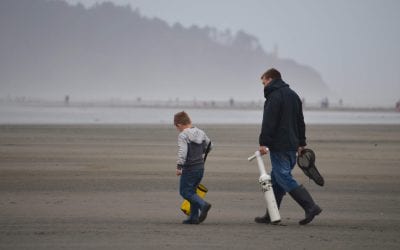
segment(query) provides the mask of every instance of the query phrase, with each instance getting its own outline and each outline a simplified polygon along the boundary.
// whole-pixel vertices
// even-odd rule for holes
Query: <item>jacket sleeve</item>
[[[177,164],[177,168],[180,169],[182,168],[186,161],[188,149],[188,146],[185,137],[183,133],[180,133],[178,137],[178,155]]]
[[[209,151],[211,151],[212,150],[214,145],[211,141],[207,135],[205,135],[205,148],[206,146],[205,150],[210,142],[211,143],[210,146]]]
[[[277,127],[279,122],[280,106],[280,100],[275,96],[271,95],[268,100],[265,101],[264,108],[262,126],[261,132],[259,138],[259,142],[260,146],[265,146],[269,147],[273,142],[273,135],[276,134]]]
[[[300,107],[298,119],[298,128],[299,142],[299,146],[301,146],[302,147],[308,145],[306,144],[305,127],[304,117],[303,114],[302,103],[303,102],[299,101],[299,107]]]

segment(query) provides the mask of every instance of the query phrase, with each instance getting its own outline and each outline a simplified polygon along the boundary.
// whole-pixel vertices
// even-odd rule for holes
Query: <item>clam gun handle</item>
[[[257,156],[261,156],[261,155],[260,151],[256,151],[252,156],[248,157],[248,161],[250,161],[254,160]],[[269,151],[268,147],[267,150],[268,151]]]
[[[251,155],[253,156],[248,157],[248,161],[250,161],[254,160],[257,156],[256,154]],[[257,150],[257,152],[258,152],[258,151]]]

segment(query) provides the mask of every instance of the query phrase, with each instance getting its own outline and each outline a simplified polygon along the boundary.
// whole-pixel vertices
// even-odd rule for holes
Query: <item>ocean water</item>
[[[107,107],[61,106],[54,106],[0,105],[0,124],[172,124],[174,114],[183,109],[169,108],[151,108],[129,107]],[[400,125],[400,112],[386,112],[368,111],[364,112],[356,111],[305,111],[304,116],[307,124],[396,124]],[[194,123],[199,124],[260,124],[262,120],[262,109],[258,110],[213,109],[185,109],[191,117]]]

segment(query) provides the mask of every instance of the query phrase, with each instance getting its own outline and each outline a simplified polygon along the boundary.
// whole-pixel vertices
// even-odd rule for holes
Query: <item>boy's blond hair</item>
[[[183,111],[179,112],[174,115],[174,125],[180,124],[182,125],[186,125],[191,124],[191,120],[187,113]]]

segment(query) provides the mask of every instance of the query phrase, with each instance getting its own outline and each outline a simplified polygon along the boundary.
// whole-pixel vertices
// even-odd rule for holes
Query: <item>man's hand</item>
[[[178,176],[182,175],[182,170],[180,169],[176,169],[176,175]]]
[[[299,146],[297,151],[298,155],[301,155],[301,152],[306,148],[304,146],[300,146],[300,148]]]
[[[261,154],[262,155],[268,154],[268,150],[269,151],[267,147],[265,146],[260,146],[259,149],[259,151]]]

